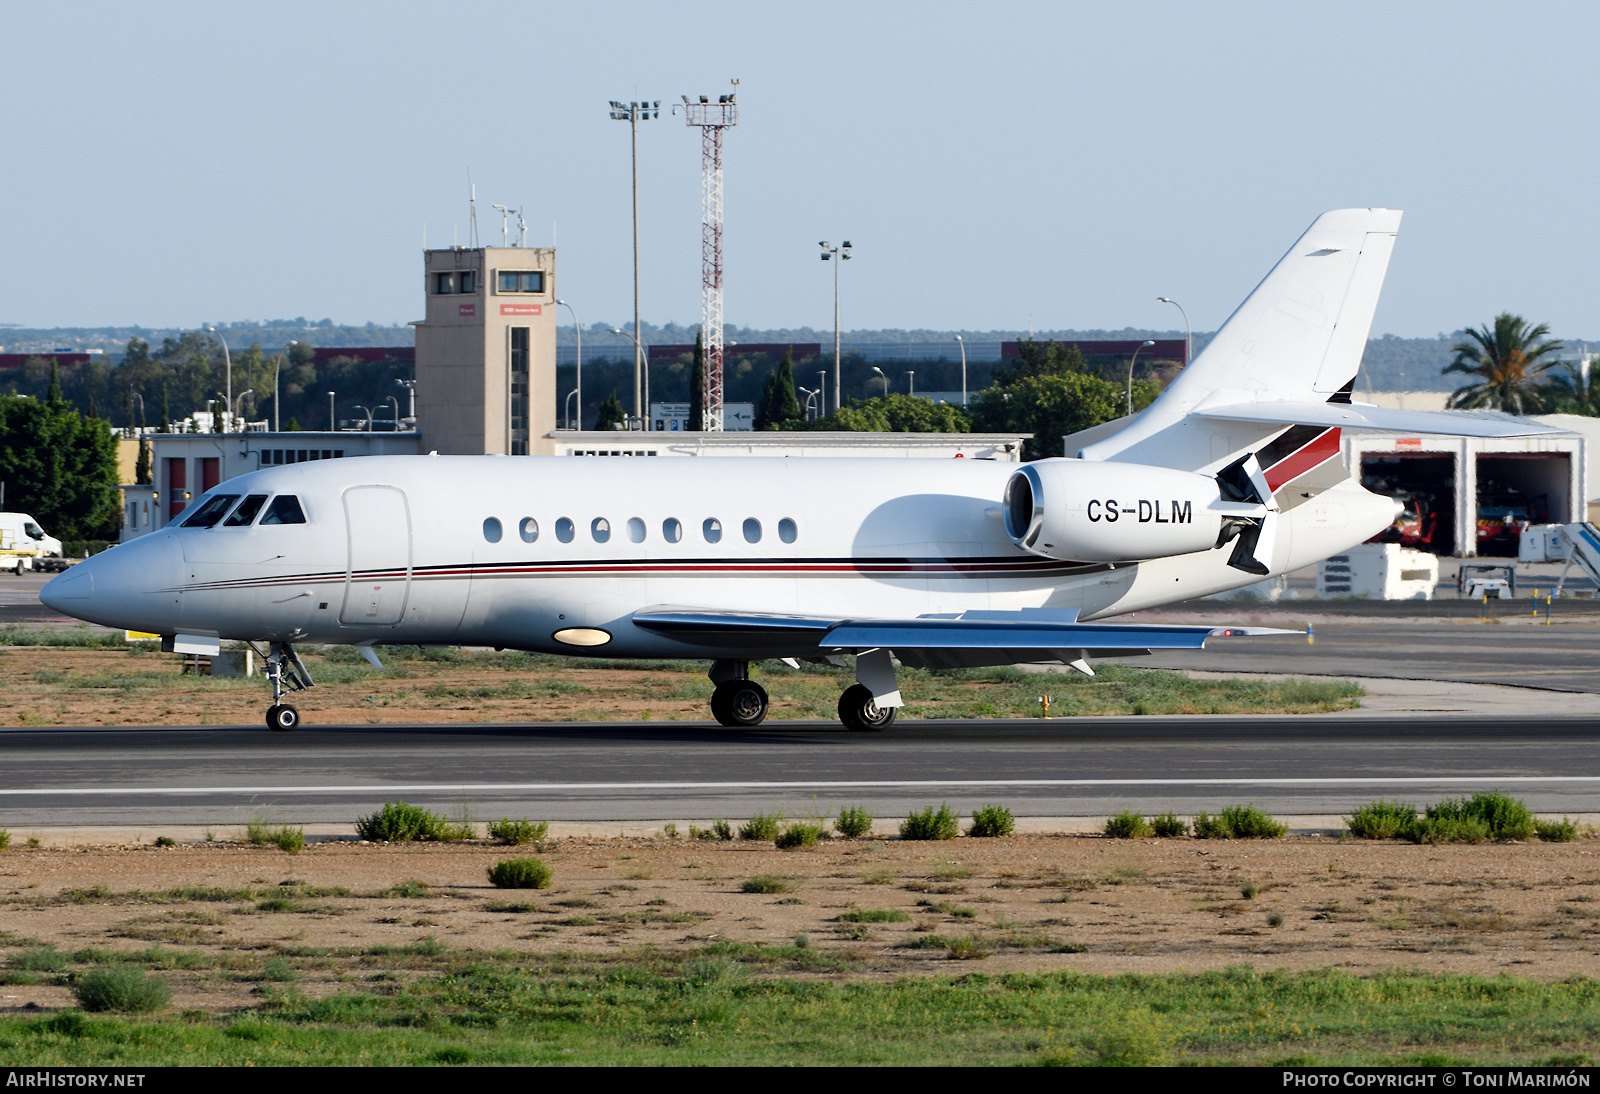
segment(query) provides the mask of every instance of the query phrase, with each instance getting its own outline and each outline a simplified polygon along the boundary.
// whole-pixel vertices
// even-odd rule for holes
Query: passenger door
[[[388,486],[359,486],[348,489],[344,495],[349,547],[345,597],[340,616],[341,624],[349,626],[398,624],[405,614],[412,563],[412,533],[408,503],[403,490]]]

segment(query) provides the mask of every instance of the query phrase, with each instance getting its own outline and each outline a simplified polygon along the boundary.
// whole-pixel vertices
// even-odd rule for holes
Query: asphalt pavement
[[[904,723],[877,734],[851,734],[831,723],[773,723],[749,732],[698,724],[592,724],[460,726],[310,726],[286,735],[252,727],[0,728],[0,827],[239,824],[257,814],[302,823],[343,823],[396,797],[453,814],[465,807],[479,820],[508,815],[571,821],[736,818],[775,808],[800,817],[858,803],[885,817],[944,800],[964,812],[986,802],[1002,802],[1022,817],[1102,816],[1123,808],[1186,813],[1249,800],[1280,814],[1336,814],[1378,796],[1419,801],[1496,786],[1515,793],[1541,812],[1600,813],[1600,717],[1540,717],[1521,724],[1502,717],[1313,715],[1105,718]]]

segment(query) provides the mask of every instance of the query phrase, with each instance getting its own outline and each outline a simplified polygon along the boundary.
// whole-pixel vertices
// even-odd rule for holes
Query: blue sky
[[[0,5],[9,56],[0,73],[6,170],[0,172],[0,321],[29,325],[170,324],[292,316],[400,323],[421,316],[420,247],[466,239],[467,171],[478,183],[480,236],[499,240],[495,202],[526,206],[532,243],[559,242],[559,287],[585,321],[625,322],[631,309],[627,126],[606,118],[607,99],[661,98],[663,117],[640,127],[643,311],[649,322],[699,319],[699,142],[665,107],[683,94],[719,94],[740,77],[741,125],[727,136],[727,321],[756,327],[831,326],[831,281],[815,243],[850,238],[858,255],[844,270],[846,328],[1172,328],[1177,317],[1156,295],[1180,299],[1199,330],[1215,328],[1319,211],[1345,205],[1385,205],[1407,213],[1374,332],[1425,337],[1515,310],[1569,337],[1600,334],[1596,286],[1600,6],[1573,4],[744,4],[713,10],[662,4],[22,4]]]

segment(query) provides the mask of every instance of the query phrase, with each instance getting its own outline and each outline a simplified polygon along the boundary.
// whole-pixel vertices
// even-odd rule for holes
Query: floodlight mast
[[[633,101],[625,104],[613,99],[609,116],[612,120],[629,121],[631,130],[632,164],[633,251],[634,281],[634,413],[637,420],[648,423],[648,407],[643,406],[643,381],[639,286],[639,227],[638,204],[637,137],[638,121],[658,118],[660,101]]]
[[[724,431],[724,322],[722,237],[723,233],[723,191],[722,142],[723,130],[738,124],[736,90],[710,102],[709,96],[699,96],[697,103],[682,95],[686,124],[700,127],[702,132],[702,338],[704,361],[701,397],[703,430]],[[730,82],[736,89],[740,81],[735,79]]]

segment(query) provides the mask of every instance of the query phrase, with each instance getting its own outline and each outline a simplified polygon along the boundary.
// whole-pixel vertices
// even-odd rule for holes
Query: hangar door
[[[393,625],[403,619],[411,574],[411,529],[407,499],[402,490],[386,486],[360,486],[345,491],[344,500],[348,532],[348,559],[345,597],[339,620],[344,625]]]
[[[1451,453],[1429,453],[1363,454],[1361,458],[1361,483],[1368,491],[1400,500],[1403,509],[1392,526],[1375,538],[1381,542],[1394,542],[1441,556],[1449,556],[1455,553],[1457,459]]]

